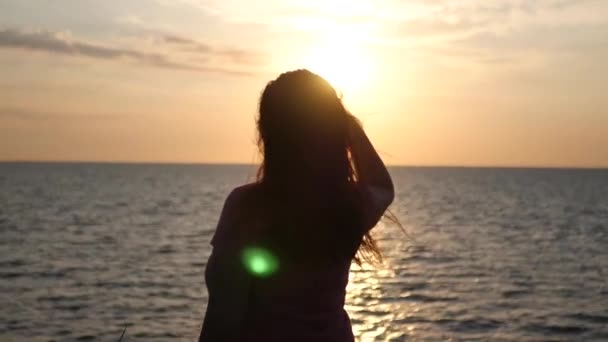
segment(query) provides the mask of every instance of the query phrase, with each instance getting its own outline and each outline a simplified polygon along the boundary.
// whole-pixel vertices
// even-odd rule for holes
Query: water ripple
[[[353,265],[346,305],[358,341],[608,341],[608,195],[608,171],[392,168],[398,196],[392,211],[400,218],[413,240],[391,225],[381,225],[374,231],[385,255],[385,263],[374,267]],[[0,301],[0,341],[116,341],[126,326],[128,341],[193,341],[197,337],[207,298],[202,274],[210,251],[208,247],[225,197],[231,188],[246,181],[253,171],[245,166],[214,166],[58,164],[0,164]]]

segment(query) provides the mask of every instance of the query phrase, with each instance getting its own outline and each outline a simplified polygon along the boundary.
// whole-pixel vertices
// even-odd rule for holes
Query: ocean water
[[[409,232],[409,238],[393,225],[382,224],[374,231],[387,258],[381,266],[352,267],[347,306],[358,341],[608,341],[608,170],[479,169],[457,168],[391,168],[398,194],[392,209]],[[117,341],[126,326],[125,341],[196,341],[207,298],[203,275],[211,237],[225,196],[232,188],[251,179],[255,170],[249,166],[68,164],[34,164],[0,163],[0,341]]]

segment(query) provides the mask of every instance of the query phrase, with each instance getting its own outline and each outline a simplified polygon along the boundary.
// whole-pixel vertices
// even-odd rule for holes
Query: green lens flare
[[[243,252],[243,262],[248,272],[255,276],[261,277],[265,277],[270,275],[276,272],[279,266],[278,260],[271,252],[266,249],[258,247],[252,247],[246,248]]]

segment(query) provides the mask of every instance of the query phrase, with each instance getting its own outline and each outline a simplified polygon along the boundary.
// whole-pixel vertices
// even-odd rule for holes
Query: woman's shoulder
[[[247,183],[249,184],[242,185],[235,188],[230,192],[226,200],[226,204],[232,204],[236,205],[245,201],[249,201],[257,199],[259,196],[260,191],[260,187],[259,183]]]
[[[234,192],[241,193],[250,193],[254,191],[258,191],[260,187],[261,184],[257,182],[251,182],[253,183],[249,183],[235,187],[232,191]]]
[[[225,201],[215,233],[211,241],[211,245],[222,244],[236,240],[234,236],[243,236],[242,232],[243,226],[249,226],[242,223],[251,220],[256,210],[256,206],[258,195],[258,185],[255,183],[235,187],[228,195]]]
[[[256,183],[250,183],[248,184],[242,185],[235,188],[228,194],[224,204],[224,209],[225,213],[231,216],[245,218],[250,218],[251,214],[258,211],[262,202],[260,184]]]

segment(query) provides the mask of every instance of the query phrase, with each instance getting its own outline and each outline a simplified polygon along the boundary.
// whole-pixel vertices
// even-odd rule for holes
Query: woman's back
[[[257,251],[274,260],[262,260],[258,262],[276,262],[276,269],[271,273],[258,276],[250,268],[251,278],[249,292],[249,300],[243,323],[244,330],[249,331],[249,340],[262,341],[286,340],[293,341],[352,341],[353,337],[349,319],[343,308],[351,261],[361,240],[363,233],[349,235],[352,242],[342,245],[349,249],[330,254],[317,249],[308,250],[313,256],[298,255],[292,251],[303,250],[302,246],[308,244],[304,236],[294,237],[291,243],[282,237],[277,239],[275,218],[269,217],[267,207],[269,199],[258,183],[234,189],[230,204],[243,220],[235,220],[231,226],[219,226],[212,242],[215,250],[225,250]],[[206,275],[208,284],[213,284],[215,275],[224,271],[210,264],[207,269]],[[318,222],[318,227],[309,227],[309,235],[317,229],[329,228],[322,222]],[[332,246],[332,235],[326,234],[327,242],[320,245]],[[232,257],[243,259],[245,256],[241,253]],[[241,260],[247,268],[247,260]],[[208,291],[212,292],[216,289],[210,287]],[[250,258],[264,257],[254,255]],[[323,219],[320,215],[315,219]]]

